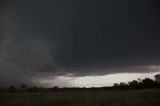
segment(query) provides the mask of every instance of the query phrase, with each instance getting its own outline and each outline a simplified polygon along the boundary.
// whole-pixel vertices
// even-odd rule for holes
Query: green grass
[[[85,92],[80,91],[74,92],[52,93],[0,93],[0,106],[160,106],[160,90],[156,89],[154,90],[144,90],[124,91],[94,91],[96,92],[91,91]]]

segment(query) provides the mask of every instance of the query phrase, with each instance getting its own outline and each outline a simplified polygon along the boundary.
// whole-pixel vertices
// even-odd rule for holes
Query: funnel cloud
[[[7,27],[1,21],[0,32],[0,56],[0,82],[1,86],[6,86],[11,84],[18,85],[22,84],[23,83],[32,84],[32,80],[34,80],[34,78],[39,77],[44,74],[49,73],[53,73],[58,70],[58,66],[56,62],[55,62],[50,54],[48,49],[46,45],[41,42],[29,42],[28,47],[23,48],[19,46],[18,45],[16,42],[16,38],[9,28]]]

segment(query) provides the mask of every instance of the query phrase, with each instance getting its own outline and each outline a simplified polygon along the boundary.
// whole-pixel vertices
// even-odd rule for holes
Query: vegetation
[[[90,91],[86,91],[68,92],[48,93],[0,93],[0,106],[160,106],[160,90],[158,89],[151,89],[147,90],[140,90],[120,91],[94,91],[96,92]]]
[[[115,83],[113,87],[116,89],[123,90],[138,89],[145,89],[156,88],[160,88],[160,74],[158,74],[154,76],[155,78],[155,80],[149,79],[151,78],[146,78],[141,80],[141,79],[131,81],[131,82],[126,83],[122,82],[118,84],[119,83]]]

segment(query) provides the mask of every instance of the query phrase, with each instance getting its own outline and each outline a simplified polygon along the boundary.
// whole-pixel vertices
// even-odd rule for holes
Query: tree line
[[[148,78],[134,80],[127,83],[123,82],[118,83],[120,84],[116,83],[114,84],[113,88],[122,90],[129,89],[143,89],[156,88],[160,88],[160,74],[158,74],[154,76],[154,79]]]
[[[55,86],[50,88],[38,87],[37,86],[29,87],[25,84],[22,84],[20,87],[16,88],[15,86],[11,86],[7,88],[0,88],[0,92],[49,92],[47,93],[53,92],[57,92],[74,91],[97,91],[101,90],[105,91],[112,90],[126,90],[143,89],[160,88],[160,74],[158,74],[154,76],[154,79],[148,78],[134,80],[127,83],[123,82],[118,83],[114,83],[114,85],[110,87],[92,87],[88,88],[84,87],[83,88],[79,87],[74,87],[70,88],[64,87],[65,88],[60,88],[57,86]]]

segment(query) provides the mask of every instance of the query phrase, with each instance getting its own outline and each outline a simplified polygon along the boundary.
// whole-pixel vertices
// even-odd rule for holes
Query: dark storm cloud
[[[7,86],[12,84],[16,85],[20,85],[22,83],[32,84],[34,83],[32,81],[42,76],[48,76],[52,75],[54,76],[59,67],[58,66],[56,62],[53,59],[48,50],[48,48],[43,42],[39,42],[35,41],[36,42],[30,42],[24,49],[24,45],[23,48],[16,43],[16,37],[15,37],[13,32],[11,32],[10,28],[6,26],[2,20],[0,22],[0,86]],[[38,80],[35,84],[40,84]]]
[[[2,7],[7,3],[5,2],[10,0],[1,0],[0,2],[0,6]]]
[[[154,71],[149,68],[145,69],[151,65],[159,66],[160,62],[160,50],[158,49],[160,44],[159,39],[160,41],[159,33],[160,35],[159,26],[160,28],[159,1],[157,0],[153,1],[147,0],[133,0],[131,1],[125,0],[61,0],[16,0],[11,2],[6,6],[1,15],[5,21],[11,25],[15,30],[16,34],[17,44],[22,48],[27,48],[27,44],[31,42],[40,41],[47,43],[49,46],[49,52],[54,59],[60,64],[61,68],[65,70],[64,73],[72,73],[84,75],[94,75],[103,73],[103,74],[123,72],[145,72]],[[35,59],[34,63],[38,64],[39,59]]]

